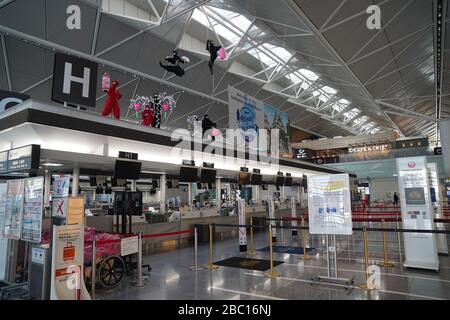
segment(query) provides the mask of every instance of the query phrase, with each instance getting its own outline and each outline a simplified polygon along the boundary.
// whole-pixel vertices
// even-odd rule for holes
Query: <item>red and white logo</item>
[[[409,162],[408,163],[408,167],[410,168],[414,168],[416,165],[417,164],[413,161]]]

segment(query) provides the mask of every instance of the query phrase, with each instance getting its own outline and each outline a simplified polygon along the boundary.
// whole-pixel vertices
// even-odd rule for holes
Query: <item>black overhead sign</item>
[[[34,170],[39,168],[40,156],[40,145],[29,145],[23,147],[17,148],[2,152],[0,152],[0,173],[8,173],[12,172]]]
[[[138,154],[136,153],[127,152],[123,151],[119,151],[119,158],[126,159],[134,160],[138,160]]]
[[[27,100],[31,98],[29,97],[31,96],[22,94],[15,92],[0,90],[0,113],[18,104],[22,103]]]
[[[59,53],[56,53],[54,63],[53,85],[52,92],[52,100],[59,102],[66,102],[70,104],[83,105],[92,107],[96,107],[96,96],[97,82],[98,64],[87,60]]]

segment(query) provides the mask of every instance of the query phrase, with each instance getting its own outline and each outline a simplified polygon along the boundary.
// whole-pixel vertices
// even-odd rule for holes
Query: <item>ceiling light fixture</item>
[[[52,167],[56,167],[63,166],[63,164],[55,163],[43,163],[42,166]]]

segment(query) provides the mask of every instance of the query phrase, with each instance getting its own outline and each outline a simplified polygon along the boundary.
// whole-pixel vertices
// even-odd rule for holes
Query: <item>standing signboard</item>
[[[403,229],[434,230],[430,193],[430,187],[426,157],[413,157],[409,158],[397,158],[397,166]],[[439,271],[439,262],[437,252],[437,247],[434,234],[430,233],[419,233],[403,232],[405,251],[405,259],[404,266],[408,267],[430,269]]]
[[[52,259],[51,293],[49,297],[53,300],[85,300],[88,296],[84,286],[83,275],[84,241],[84,225],[70,225],[68,226],[53,226]]]
[[[239,219],[239,225],[245,225],[246,223],[245,201],[244,199],[237,199],[237,204]],[[247,252],[247,238],[246,227],[239,227],[239,244],[240,252]]]
[[[336,174],[332,175],[308,176],[308,202],[309,224],[309,230],[311,234],[338,235],[352,235],[352,227],[351,206],[349,174]]]
[[[83,224],[84,223],[83,218],[84,220],[84,197],[69,197],[71,198],[66,198],[68,201],[67,215],[66,222],[67,225],[79,224]]]
[[[68,197],[69,195],[70,180],[71,176],[69,175],[58,175],[60,176],[56,176],[54,181],[53,186],[52,198],[61,198]]]
[[[291,224],[294,229],[291,230],[292,234],[292,236],[297,236],[298,232],[296,228],[297,226],[297,221],[295,220],[297,217],[296,205],[296,201],[295,197],[291,197],[291,216],[293,219],[291,223]]]
[[[0,280],[4,280],[6,276],[6,271],[9,252],[8,251],[8,239],[2,236],[0,231]],[[5,219],[6,199],[7,187],[7,183],[1,183],[0,186],[0,230],[3,230]]]
[[[21,237],[22,240],[31,242],[40,243],[41,239],[43,205],[44,177],[37,177],[35,178],[31,178],[25,179],[24,186],[24,194],[23,217]]]
[[[8,180],[7,183],[6,206],[5,213],[5,221],[3,231],[3,235],[8,238],[16,240],[20,240],[22,226],[23,204],[23,198],[24,180]]]
[[[60,224],[66,224],[66,220],[68,209],[68,204],[69,200],[68,200],[71,175],[59,175],[55,177],[53,182],[52,195],[52,216],[54,219],[55,223]]]

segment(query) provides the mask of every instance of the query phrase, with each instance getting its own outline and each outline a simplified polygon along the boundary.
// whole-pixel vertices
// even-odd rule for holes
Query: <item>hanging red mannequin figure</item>
[[[142,124],[146,126],[148,126],[152,125],[153,119],[153,113],[151,107],[148,105],[146,105],[142,113]]]
[[[119,98],[120,100],[122,96],[120,93],[117,89],[119,82],[120,81],[114,80],[109,90],[107,91],[108,97],[105,103],[105,106],[102,113],[103,116],[109,116],[113,111],[113,114],[116,119],[120,119],[120,111]]]

